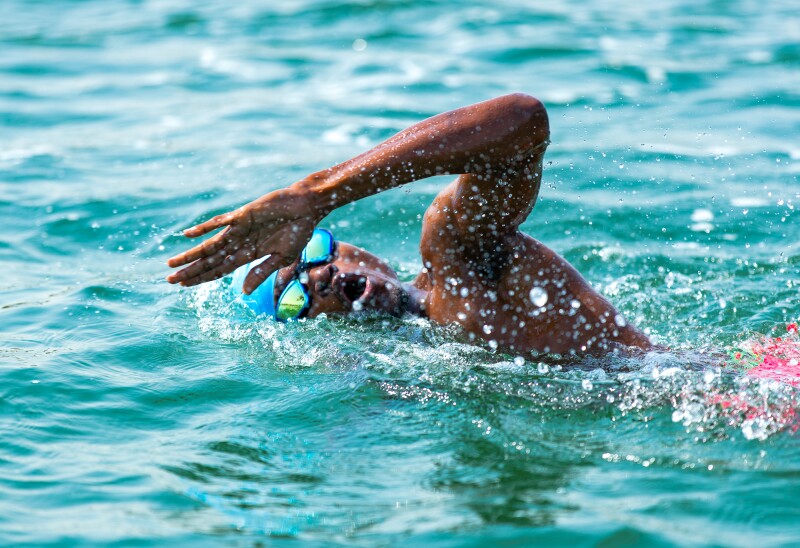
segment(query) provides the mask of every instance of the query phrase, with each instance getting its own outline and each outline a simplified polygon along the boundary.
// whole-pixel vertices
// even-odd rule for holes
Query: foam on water
[[[763,439],[782,431],[800,429],[800,418],[796,411],[800,392],[792,386],[798,381],[788,369],[784,379],[752,369],[749,376],[742,376],[739,360],[699,353],[657,351],[633,358],[612,355],[605,358],[571,358],[565,361],[550,355],[527,361],[521,356],[510,361],[489,346],[455,341],[461,337],[457,329],[438,326],[423,319],[408,317],[400,319],[363,315],[350,318],[324,317],[288,325],[254,317],[247,308],[231,300],[227,280],[205,286],[193,292],[188,306],[197,311],[199,328],[209,336],[250,346],[271,367],[319,367],[349,370],[365,370],[381,379],[390,376],[404,380],[379,384],[393,396],[428,399],[433,396],[452,405],[466,405],[462,398],[501,395],[529,401],[533,407],[572,409],[606,405],[605,413],[625,417],[632,412],[640,416],[671,410],[673,419],[704,440],[727,438],[738,430],[747,439]],[[755,340],[741,343],[753,353],[797,358],[797,345],[770,346]],[[364,349],[352,354],[352,348]]]

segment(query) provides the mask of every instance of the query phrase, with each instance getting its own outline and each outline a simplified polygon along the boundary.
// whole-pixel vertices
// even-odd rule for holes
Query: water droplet
[[[498,348],[498,344],[497,341],[493,340],[490,340],[488,344],[489,344],[489,346],[492,350],[496,350]]]
[[[546,364],[541,362],[537,364],[537,371],[541,374],[547,374],[549,371],[549,366]]]
[[[469,290],[465,287],[462,287],[460,290],[460,294],[462,298],[466,298],[469,294]]]
[[[358,301],[354,301],[352,304],[352,310],[356,312],[363,310],[363,305],[362,303]]]
[[[514,358],[514,364],[518,366],[523,366],[525,362],[525,360],[522,356],[518,356]]]
[[[538,307],[544,307],[548,300],[548,295],[546,291],[542,288],[538,286],[535,286],[530,290],[529,295],[530,299],[533,304]]]
[[[576,309],[580,308],[581,304],[578,300],[574,299],[570,301],[570,304],[571,308]]]
[[[583,379],[582,384],[582,388],[586,391],[591,391],[593,387],[593,383],[588,379]]]
[[[626,320],[622,314],[617,314],[614,319],[616,325],[620,327],[624,327],[628,324]]]
[[[487,325],[483,325],[482,329],[485,334],[491,334],[494,328],[493,327],[493,326],[486,324]]]

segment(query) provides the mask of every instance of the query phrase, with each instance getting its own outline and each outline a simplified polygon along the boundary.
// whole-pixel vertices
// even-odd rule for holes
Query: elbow
[[[532,145],[537,145],[547,141],[550,135],[549,120],[547,112],[543,103],[535,97],[522,93],[514,93],[500,98],[503,103],[503,108],[514,123],[512,125],[516,130],[525,134],[527,138],[533,141]]]

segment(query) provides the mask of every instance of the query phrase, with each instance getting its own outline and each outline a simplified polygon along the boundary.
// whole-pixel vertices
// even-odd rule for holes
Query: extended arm
[[[540,102],[526,95],[513,94],[448,112],[425,120],[401,132],[370,150],[346,162],[313,174],[287,188],[270,193],[232,212],[219,216],[185,231],[185,236],[198,237],[223,226],[227,228],[202,244],[169,260],[170,267],[188,266],[166,278],[172,283],[194,285],[219,278],[245,263],[267,255],[271,257],[247,276],[244,291],[250,293],[273,271],[289,264],[299,255],[317,223],[333,210],[364,197],[426,177],[445,174],[470,174],[461,178],[453,200],[463,210],[462,219],[489,238],[515,230],[529,212],[538,193],[540,173],[529,172],[531,155],[539,159],[549,136],[548,116]]]

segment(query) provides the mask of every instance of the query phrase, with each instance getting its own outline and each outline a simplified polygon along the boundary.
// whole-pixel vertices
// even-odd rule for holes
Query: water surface
[[[0,538],[3,544],[70,545],[251,545],[255,543],[460,546],[489,544],[791,545],[800,543],[800,444],[796,433],[797,387],[749,379],[710,360],[762,335],[780,335],[798,315],[800,167],[800,21],[793,1],[548,2],[409,0],[297,0],[282,3],[94,0],[82,2],[6,0],[0,6],[0,214],[6,220],[0,241],[4,277],[0,283]],[[181,291],[164,283],[165,259],[186,246],[179,230],[362,151],[423,117],[516,90],[538,96],[550,110],[552,137],[540,200],[523,229],[566,256],[597,289],[669,351],[640,358],[569,362],[560,368],[466,343],[458,332],[414,319],[320,319],[289,327],[251,318],[230,304],[215,286]],[[417,273],[420,216],[447,179],[438,177],[337,210],[324,223],[340,237],[387,258],[406,280]],[[733,398],[748,411],[718,405]]]

